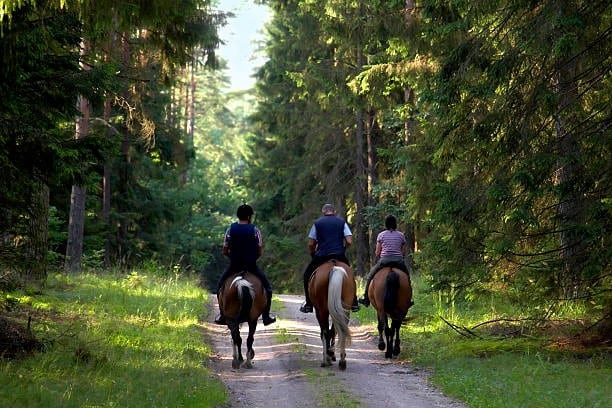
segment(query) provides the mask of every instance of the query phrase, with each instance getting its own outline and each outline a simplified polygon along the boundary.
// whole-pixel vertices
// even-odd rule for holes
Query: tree
[[[75,15],[69,12],[50,13],[44,8],[24,6],[12,14],[10,27],[3,23],[2,54],[2,83],[0,87],[0,116],[2,123],[2,166],[6,171],[1,182],[3,217],[3,244],[10,246],[23,256],[24,276],[40,287],[44,284],[47,271],[47,223],[49,203],[49,187],[63,177],[83,177],[79,161],[87,161],[95,141],[89,146],[70,143],[70,133],[66,125],[76,114],[74,102],[79,93],[90,96],[95,96],[89,86],[89,79],[78,70],[78,47],[81,27]],[[25,219],[26,229],[21,221]]]

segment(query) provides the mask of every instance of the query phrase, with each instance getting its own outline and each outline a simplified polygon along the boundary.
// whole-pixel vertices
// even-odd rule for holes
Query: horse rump
[[[389,313],[393,311],[397,304],[399,288],[400,288],[400,278],[397,272],[393,269],[387,274],[384,288],[383,301],[384,309]]]

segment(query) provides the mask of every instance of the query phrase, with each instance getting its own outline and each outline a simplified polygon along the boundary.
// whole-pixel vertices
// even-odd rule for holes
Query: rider
[[[256,260],[263,254],[263,242],[260,230],[251,223],[252,216],[254,212],[251,206],[244,204],[238,207],[237,212],[238,222],[234,222],[226,231],[223,246],[223,255],[227,256],[231,259],[229,265],[219,280],[216,291],[218,298],[224,282],[230,275],[243,270],[247,270],[257,276],[260,280],[266,292],[267,300],[266,306],[262,314],[262,319],[265,326],[275,322],[276,318],[270,315],[272,292],[272,288],[267,278],[261,269],[257,265]],[[221,313],[214,323],[223,325],[227,324],[225,318]]]
[[[314,309],[308,293],[308,286],[310,278],[316,269],[325,262],[332,259],[345,263],[349,266],[349,262],[345,254],[345,250],[352,244],[352,233],[347,223],[341,218],[335,215],[335,210],[332,204],[324,204],[322,208],[322,216],[315,221],[310,230],[308,237],[308,248],[311,255],[311,260],[304,273],[304,286],[305,300],[304,304],[300,307],[300,311],[304,313],[311,313]],[[360,310],[356,298],[352,307],[352,311]]]
[[[369,306],[370,302],[368,294],[368,288],[371,281],[377,272],[384,267],[389,266],[398,268],[408,274],[408,270],[404,258],[406,251],[406,242],[404,234],[397,230],[397,219],[392,215],[388,215],[385,220],[385,229],[378,234],[375,252],[376,257],[380,259],[372,268],[367,276],[364,297],[358,301],[365,306]]]

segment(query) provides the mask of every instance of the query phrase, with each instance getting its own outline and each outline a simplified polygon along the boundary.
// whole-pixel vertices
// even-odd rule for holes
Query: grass
[[[37,338],[43,340],[44,351],[22,359],[0,360],[0,407],[210,407],[227,406],[229,400],[225,388],[206,367],[212,350],[204,342],[200,322],[206,312],[207,294],[187,277],[148,275],[134,272],[130,274],[85,274],[76,276],[52,275],[43,293],[15,292],[3,295],[10,310],[2,314],[25,323],[32,316],[31,328]],[[417,278],[412,280],[415,290],[415,305],[409,312],[410,321],[402,327],[402,358],[432,370],[431,380],[447,394],[467,402],[469,407],[560,407],[609,407],[612,400],[610,348],[582,346],[573,340],[581,327],[573,323],[584,313],[578,306],[568,307],[555,316],[557,320],[539,332],[526,330],[510,322],[481,326],[471,335],[461,328],[472,328],[478,323],[496,318],[522,315],[504,298],[492,298],[487,302],[448,302],[439,294],[428,294],[424,282]],[[338,379],[315,370],[304,369],[308,379],[327,399]],[[319,406],[353,407],[359,404],[348,395],[343,395],[330,405],[318,399]],[[365,307],[355,315],[365,324],[372,324],[375,320],[374,309]],[[296,341],[287,331],[278,330],[277,341],[285,343]],[[273,311],[281,306],[274,298]]]
[[[32,328],[37,338],[42,339],[46,350],[24,359],[0,361],[0,406],[21,407],[83,407],[87,406],[108,407],[212,407],[227,404],[228,398],[223,384],[214,379],[205,365],[212,351],[204,343],[199,321],[205,311],[206,294],[188,279],[175,277],[152,277],[133,273],[129,275],[87,274],[76,276],[57,275],[49,278],[48,288],[42,294],[31,296],[25,293],[10,293],[11,304],[17,304],[32,317]]]
[[[360,406],[359,402],[341,387],[341,380],[335,377],[335,373],[323,370],[317,370],[305,368],[304,372],[309,383],[312,384],[312,389],[317,391],[314,395],[315,401],[317,407],[334,408],[355,408]]]
[[[544,408],[609,407],[612,400],[612,372],[609,347],[586,347],[578,343],[575,335],[581,327],[577,318],[582,313],[577,306],[567,307],[558,314],[555,321],[538,331],[525,328],[518,322],[503,321],[466,331],[479,323],[500,318],[522,316],[518,309],[503,298],[492,298],[487,302],[447,302],[438,294],[427,293],[425,283],[418,277],[412,277],[415,291],[415,306],[409,310],[409,322],[401,328],[402,352],[400,357],[432,370],[431,381],[447,394],[464,401],[471,407],[495,408],[500,407]],[[362,309],[357,315],[363,323],[373,323],[376,318],[372,307]]]

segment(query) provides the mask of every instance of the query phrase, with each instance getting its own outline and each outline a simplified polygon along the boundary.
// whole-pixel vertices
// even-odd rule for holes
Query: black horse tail
[[[386,278],[385,287],[383,297],[384,308],[388,313],[392,311],[395,307],[397,303],[399,289],[400,283],[398,274],[395,270],[391,270],[388,274]]]
[[[245,279],[240,279],[237,283],[237,288],[239,297],[241,301],[241,304],[239,316],[239,322],[244,322],[249,320],[250,312],[254,302],[254,290],[251,284]]]

